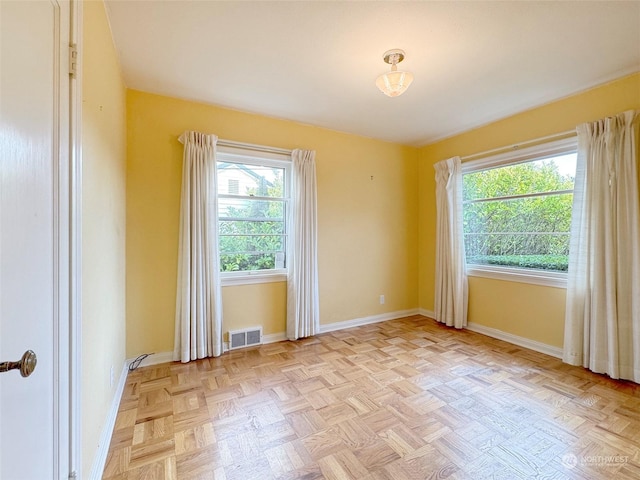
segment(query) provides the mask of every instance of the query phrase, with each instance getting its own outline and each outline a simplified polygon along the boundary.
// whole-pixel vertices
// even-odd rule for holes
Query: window
[[[286,275],[287,229],[287,212],[289,188],[290,162],[281,158],[285,155],[250,152],[249,153],[230,148],[226,149],[220,148],[217,157],[220,268],[223,276],[223,284],[238,283],[254,283],[245,277],[259,275],[272,277],[256,281],[278,280],[273,274]],[[224,278],[237,278],[240,282],[225,281]]]
[[[463,164],[463,226],[467,268],[470,275],[482,276],[560,286],[566,283],[566,272],[568,267],[569,237],[577,152],[576,154],[575,138]]]

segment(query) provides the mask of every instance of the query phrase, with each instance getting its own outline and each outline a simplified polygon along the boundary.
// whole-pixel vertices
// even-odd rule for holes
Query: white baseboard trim
[[[370,316],[326,324],[320,326],[320,333],[325,333],[349,328],[371,324],[377,323],[400,318],[419,314],[419,309],[409,309]]]
[[[420,315],[433,319],[435,319],[435,312],[421,308],[420,308],[418,312]]]
[[[561,348],[556,347],[523,337],[519,336],[496,329],[471,322],[468,322],[466,329],[474,332],[486,335],[490,337],[505,341],[509,343],[552,356],[561,359],[563,353]]]
[[[414,315],[421,314],[418,309],[410,309],[371,316],[358,318],[344,321],[321,325],[320,326],[320,333],[325,333],[354,327],[386,321]],[[263,335],[263,339],[262,344],[266,344],[275,343],[288,340],[285,332],[274,333],[276,334]],[[226,342],[225,343],[225,352],[227,351]]]
[[[287,340],[286,332],[280,332],[273,334],[263,335],[262,339],[262,343],[265,344],[276,343],[278,342]]]
[[[89,476],[89,480],[101,480],[103,476],[105,465],[119,407],[127,377],[129,361],[125,361],[118,382],[102,431],[100,435],[98,447],[96,452],[91,470]]]
[[[425,310],[409,309],[371,316],[358,318],[349,320],[322,325],[320,327],[320,333],[324,333],[370,324],[376,323],[419,314],[433,318],[433,313]],[[147,357],[141,362],[140,367],[154,365],[173,361],[173,352],[164,352],[154,353]],[[286,332],[278,332],[278,333],[263,335],[262,340],[262,344],[269,344],[287,340]],[[223,352],[228,352],[228,342],[223,342]],[[127,366],[136,359],[127,359]]]
[[[526,348],[558,358],[562,359],[562,349],[557,347],[546,344],[489,327],[484,326],[473,322],[468,322],[466,329],[478,333]],[[420,308],[419,314],[435,320],[435,312]]]
[[[148,366],[153,365],[164,363],[173,362],[173,351],[166,351],[164,352],[153,353],[146,357],[142,361],[138,367]],[[137,359],[132,358],[126,360],[127,367]]]

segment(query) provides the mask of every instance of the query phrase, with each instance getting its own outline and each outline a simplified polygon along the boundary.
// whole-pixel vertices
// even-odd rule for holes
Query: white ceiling
[[[134,89],[188,99],[410,145],[423,145],[580,91],[633,72],[640,71],[640,1],[522,2],[456,2],[248,1],[139,1],[107,0],[107,9],[126,85]],[[415,80],[404,96],[393,98],[385,97],[374,85],[375,77],[389,69],[381,57],[390,48],[404,48],[407,56],[399,68],[413,72]]]

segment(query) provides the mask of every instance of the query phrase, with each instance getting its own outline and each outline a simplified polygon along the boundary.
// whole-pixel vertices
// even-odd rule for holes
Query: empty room
[[[3,372],[2,397],[0,478],[78,478],[95,480],[198,479],[640,479],[640,1],[313,1],[103,0],[2,2],[2,119],[10,119],[2,154],[41,143],[26,140],[27,114],[56,119],[51,129],[58,158],[40,212],[54,215],[46,230],[29,230],[44,213],[10,213],[41,188],[32,182],[15,189],[17,167],[2,170],[2,360]],[[14,311],[51,305],[51,324],[27,323],[19,331],[8,322]],[[51,270],[32,269],[55,280],[46,302],[36,295],[40,284],[18,260],[51,263]],[[37,97],[20,72],[32,72],[44,93]],[[26,420],[29,428],[13,420],[28,408],[41,412]],[[27,450],[27,432],[50,424]],[[27,54],[9,55],[9,45],[20,45]],[[51,39],[63,47],[52,55]]]

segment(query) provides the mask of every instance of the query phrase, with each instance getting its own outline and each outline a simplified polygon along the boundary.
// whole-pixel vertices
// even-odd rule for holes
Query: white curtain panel
[[[467,312],[468,290],[462,220],[462,176],[461,161],[459,156],[434,164],[436,175],[436,204],[437,208],[436,231],[436,273],[435,316],[437,321],[459,329],[467,326]]]
[[[287,330],[287,337],[291,340],[312,336],[319,332],[320,319],[319,312],[317,245],[317,201],[315,151],[297,150],[292,151],[292,187],[290,207],[290,223],[291,229],[288,262]]]
[[[186,132],[179,137],[184,146],[181,199],[178,266],[175,328],[174,360],[183,362],[208,357],[222,355],[222,318],[220,277],[219,273],[216,163],[216,150],[217,136],[194,132]]]
[[[563,360],[571,365],[581,365],[595,372],[607,374],[611,377],[631,380],[640,383],[640,224],[638,176],[638,112],[628,111],[616,116],[578,126],[578,157],[574,196],[567,292],[567,302]]]

